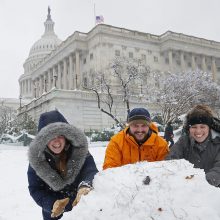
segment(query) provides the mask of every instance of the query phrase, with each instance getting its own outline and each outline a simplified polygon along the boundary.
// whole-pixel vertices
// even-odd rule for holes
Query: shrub
[[[101,141],[109,141],[111,137],[115,134],[114,131],[102,131],[100,132],[96,131],[92,133],[90,137],[90,141],[94,142]]]

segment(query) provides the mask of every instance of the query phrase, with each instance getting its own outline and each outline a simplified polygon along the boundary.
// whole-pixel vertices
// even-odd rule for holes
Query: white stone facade
[[[50,19],[45,22],[45,32],[48,38],[45,40],[44,34],[40,42],[35,43],[30,52],[30,54],[24,65],[24,74],[19,78],[20,90],[20,94],[22,98],[28,98],[32,101],[21,109],[21,113],[26,111],[38,120],[40,113],[57,108],[65,115],[70,122],[77,125],[84,130],[91,129],[100,129],[105,127],[114,123],[110,118],[99,111],[94,94],[83,91],[81,85],[87,81],[93,80],[93,74],[104,69],[115,56],[122,56],[141,59],[149,66],[151,70],[164,73],[169,72],[179,72],[198,69],[213,73],[213,80],[220,83],[220,43],[196,37],[176,33],[169,31],[159,36],[102,24],[97,25],[88,33],[75,32],[61,43],[54,33],[53,28],[54,24],[49,16]],[[125,120],[126,110],[124,104],[119,101],[118,107],[122,120]],[[158,111],[153,104],[147,106],[143,102],[143,105],[153,111]],[[142,104],[137,100],[133,100],[132,107]],[[41,47],[45,46],[35,53],[33,48]],[[48,47],[51,36],[52,48]],[[50,36],[48,34],[48,27],[50,27]]]

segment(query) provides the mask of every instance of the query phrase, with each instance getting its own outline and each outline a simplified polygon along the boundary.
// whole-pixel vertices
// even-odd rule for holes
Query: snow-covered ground
[[[220,201],[220,189],[212,186],[206,182],[204,172],[199,169],[194,169],[191,164],[183,160],[177,161],[166,161],[151,163],[145,162],[102,171],[95,177],[94,184],[94,190],[88,195],[82,198],[80,203],[70,212],[64,214],[63,220],[89,220],[117,220],[121,219],[128,220],[174,220],[178,219],[185,220],[208,220],[220,220],[220,211],[219,207]],[[0,185],[0,220],[38,220],[42,219],[41,212],[41,208],[37,206],[30,196],[27,187],[27,180],[26,173],[28,164],[27,157],[27,147],[16,146],[0,145],[0,167],[1,172]],[[89,149],[93,156],[99,169],[101,169],[104,157],[106,143],[100,143],[91,144]],[[146,178],[150,180],[149,184],[143,182]]]

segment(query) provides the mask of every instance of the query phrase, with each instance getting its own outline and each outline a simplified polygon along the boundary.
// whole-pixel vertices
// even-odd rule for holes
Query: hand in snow
[[[51,217],[53,218],[57,217],[63,213],[65,208],[69,201],[69,198],[64,198],[66,199],[56,200],[53,206]]]
[[[86,195],[91,191],[91,187],[80,187],[77,194],[75,199],[72,205],[73,207],[77,205],[80,200],[82,195]]]

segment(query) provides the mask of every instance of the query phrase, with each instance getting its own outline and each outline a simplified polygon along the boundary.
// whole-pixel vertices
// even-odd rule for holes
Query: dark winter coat
[[[215,186],[220,186],[220,133],[218,133],[213,130],[211,130],[209,137],[206,141],[200,144],[196,143],[195,140],[188,135],[183,135],[174,145],[171,149],[170,152],[166,158],[167,160],[172,159],[185,159],[194,164],[194,167],[204,169],[204,170],[206,174],[206,178],[209,183]]]
[[[169,123],[168,123],[165,129],[164,136],[165,139],[168,140],[171,138],[173,138],[173,134],[174,136],[173,132],[173,128],[171,124]]]
[[[95,175],[98,171],[93,158],[88,151],[88,146],[86,136],[77,128],[64,122],[49,123],[45,122],[46,127],[40,126],[40,131],[30,146],[28,154],[30,164],[27,171],[29,186],[29,192],[37,204],[43,208],[43,212],[51,213],[54,202],[58,199],[69,197],[70,201],[66,207],[65,211],[68,211],[72,209],[72,203],[75,199],[78,187],[82,185],[92,185],[92,181]],[[55,168],[55,162],[46,149],[46,144],[55,137],[60,135],[65,136],[70,143],[67,153],[68,158],[67,165],[67,173],[65,177],[62,177]]]

